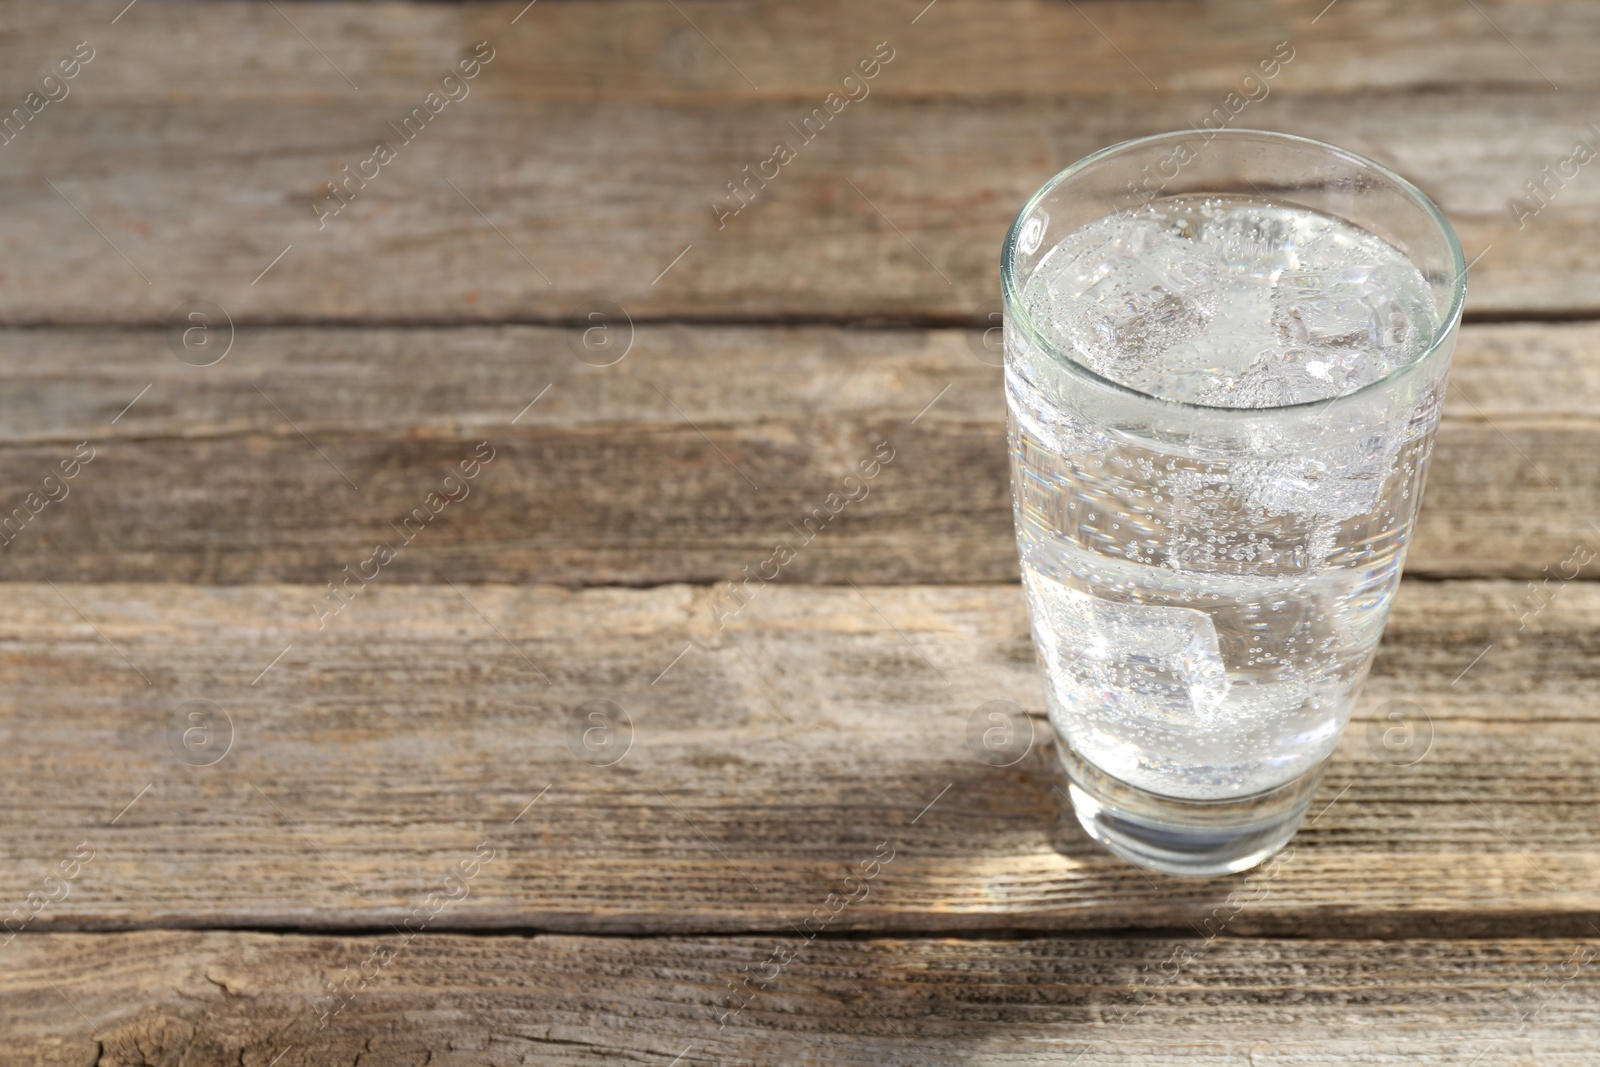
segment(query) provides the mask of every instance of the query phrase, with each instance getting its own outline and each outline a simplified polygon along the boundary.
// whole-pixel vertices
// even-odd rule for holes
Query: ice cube
[[[1308,520],[1343,521],[1375,509],[1396,451],[1385,442],[1342,441],[1309,454],[1289,455],[1269,461],[1235,464],[1235,475],[1246,488],[1248,502],[1276,515],[1300,516]]]
[[[1290,219],[1242,212],[1228,200],[1203,209],[1199,237],[1200,244],[1232,273],[1270,279],[1299,266],[1298,248],[1301,242],[1295,223]]]
[[[1086,711],[1169,726],[1198,726],[1215,719],[1231,687],[1212,620],[1207,613],[1191,608],[1110,601],[1075,589],[1024,567],[1027,588],[1052,684],[1063,704]]]
[[[1352,470],[1318,457],[1291,456],[1250,466],[1251,470],[1238,472],[1242,482],[1249,486],[1247,501],[1272,515],[1299,517],[1305,520],[1308,535],[1315,527],[1315,520],[1344,520],[1371,509],[1381,492],[1382,478],[1369,470]]]
[[[1289,405],[1323,398],[1339,391],[1329,387],[1331,383],[1329,356],[1319,360],[1307,360],[1305,350],[1273,347],[1261,351],[1243,370],[1230,374],[1218,374],[1199,395],[1201,402],[1209,405],[1236,408],[1261,408]]]
[[[1323,394],[1328,396],[1343,395],[1385,377],[1399,365],[1399,361],[1391,358],[1389,354],[1399,350],[1379,351],[1368,349],[1328,349],[1317,351],[1323,360],[1321,379],[1331,387],[1324,389]]]
[[[1299,350],[1277,351],[1269,349],[1262,352],[1242,371],[1233,376],[1219,377],[1205,397],[1205,403],[1236,408],[1260,408],[1292,404],[1300,399],[1296,391],[1296,377],[1304,377],[1304,370],[1299,364]]]
[[[1309,517],[1321,515],[1324,509],[1324,491],[1332,480],[1328,464],[1316,457],[1292,456],[1258,463],[1240,463],[1235,465],[1235,476],[1241,485],[1248,487],[1247,501],[1273,515],[1301,515]]]
[[[1193,243],[1174,232],[1131,221],[1109,241],[1066,262],[1049,282],[1054,302],[1067,329],[1070,343],[1100,372],[1118,380],[1151,363],[1164,352],[1199,335],[1215,310],[1214,270],[1193,251]]]
[[[1288,344],[1318,349],[1361,350],[1386,350],[1404,346],[1410,337],[1410,320],[1392,297],[1393,283],[1386,268],[1358,266],[1340,269],[1287,271],[1280,275],[1273,290],[1273,322]]]
[[[1249,759],[1248,746],[1252,730],[1282,731],[1288,722],[1307,710],[1307,705],[1315,703],[1313,689],[1306,678],[1290,675],[1267,682],[1259,681],[1234,685],[1223,708],[1229,727],[1223,738],[1233,743],[1231,747],[1247,750],[1234,752],[1230,761]]]

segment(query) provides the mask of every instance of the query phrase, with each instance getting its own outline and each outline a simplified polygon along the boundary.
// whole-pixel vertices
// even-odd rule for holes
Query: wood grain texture
[[[1600,953],[1600,584],[1538,579],[1599,537],[1600,325],[1550,322],[1467,327],[1408,575],[1364,697],[1292,850],[1245,877],[1182,881],[1139,872],[1087,840],[1061,794],[1012,553],[999,372],[967,327],[993,321],[1000,236],[1022,199],[1060,167],[1115,140],[1199,122],[1282,40],[1295,57],[1232,125],[1290,130],[1353,147],[1413,177],[1452,217],[1473,266],[1469,312],[1480,319],[1600,317],[1600,187],[1586,169],[1519,224],[1507,205],[1600,116],[1599,8],[1573,0],[1508,4],[1140,0],[824,3],[169,4],[0,6],[0,116],[81,39],[96,57],[0,154],[0,444],[6,517],[83,441],[95,459],[0,552],[0,1064],[872,1064],[1592,1064],[1600,1050],[1595,954]],[[774,585],[720,625],[707,586],[761,559],[882,440],[896,458]],[[312,204],[481,40],[496,50],[481,76],[320,228]],[[719,224],[713,204],[882,40],[895,58],[747,207]],[[346,605],[325,594],[482,442],[494,461]],[[215,300],[233,320],[227,359],[202,369],[173,358],[178,304]],[[1014,765],[991,767],[971,739],[976,710],[1010,700],[1035,741]],[[587,366],[575,331],[600,299],[622,305],[627,359]],[[778,947],[796,956],[748,1000],[734,989]],[[871,866],[867,894],[833,914],[848,875]]]
[[[1570,150],[1600,106],[1581,33],[1596,17],[1575,2],[1507,16],[1527,45],[1509,43],[1457,4],[1423,4],[1391,26],[1388,9],[1345,1],[1316,24],[1290,3],[1219,16],[1178,3],[1093,5],[1095,22],[1071,5],[942,2],[914,25],[912,4],[858,16],[854,8],[711,4],[629,18],[646,5],[551,4],[510,25],[514,7],[411,9],[359,4],[295,6],[296,23],[260,5],[146,5],[100,35],[64,14],[34,17],[9,48],[20,56],[11,97],[27,92],[24,75],[86,33],[104,43],[68,98],[45,109],[0,155],[0,178],[11,206],[1,232],[0,321],[8,323],[162,323],[181,302],[208,297],[242,321],[573,321],[585,300],[603,296],[642,318],[980,321],[997,300],[999,244],[1015,210],[1047,177],[1091,151],[1132,136],[1197,124],[1286,35],[1298,50],[1268,96],[1240,111],[1231,124],[1297,131],[1366,152],[1416,180],[1456,222],[1473,268],[1473,313],[1597,314],[1600,251],[1570,236],[1600,224],[1600,183],[1574,177],[1535,218],[1516,221],[1506,202]],[[477,41],[492,38],[497,53],[466,98],[448,106],[333,218],[319,222],[311,204],[345,165],[354,169]],[[869,96],[841,112],[724,227],[710,204],[760,161],[883,39],[898,51]]]
[[[326,582],[368,555],[481,440],[497,453],[460,506],[454,506],[393,565],[402,581],[542,581],[576,585],[723,581],[766,558],[884,440],[896,457],[785,572],[785,582],[1008,582],[1016,580],[1001,374],[973,331],[637,325],[621,321],[613,341],[627,357],[604,369],[580,362],[578,332],[536,327],[385,329],[239,328],[223,361],[201,369],[176,360],[162,332],[145,330],[13,330],[0,334],[0,442],[7,471],[0,516],[11,515],[80,441],[96,450],[65,499],[48,505],[0,549],[0,579]],[[1470,326],[1463,331],[1408,574],[1537,578],[1582,545],[1600,544],[1591,502],[1600,491],[1600,422],[1600,326],[1543,324]]]
[[[342,99],[352,92],[341,70],[367,94],[409,94],[426,63],[449,67],[463,41],[506,40],[519,60],[505,76],[473,91],[501,98],[681,100],[775,98],[808,100],[833,88],[870,46],[885,37],[915,45],[894,59],[896,77],[874,86],[872,92],[921,100],[1075,94],[1087,97],[1194,90],[1236,91],[1244,74],[1284,39],[1296,45],[1295,57],[1275,86],[1328,90],[1514,87],[1549,93],[1543,71],[1564,88],[1600,87],[1586,44],[1600,29],[1600,15],[1580,0],[1545,0],[1499,5],[1492,17],[1526,55],[1507,45],[1477,13],[1445,0],[1420,0],[1399,10],[1378,0],[1343,0],[1326,12],[1295,0],[1243,0],[1225,5],[1198,5],[1180,0],[1087,0],[1079,9],[1039,0],[899,0],[864,6],[829,0],[797,7],[774,1],[675,0],[678,10],[644,0],[585,2],[424,4],[390,2],[278,4],[307,35],[301,38],[268,4],[242,4],[229,11],[194,11],[190,5],[142,0],[139,13],[110,24],[76,8],[7,2],[9,33],[0,45],[6,88],[24,92],[52,44],[90,37],[113,50],[94,59],[96,78],[73,88],[94,106],[130,99],[162,102],[289,93],[311,100]],[[1131,59],[1158,84],[1142,80]]]
[[[676,1063],[845,1065],[910,1067],[964,1063],[1114,1067],[1182,1062],[1211,1065],[1402,1064],[1468,1063],[1578,1067],[1594,1061],[1600,1024],[1599,940],[1505,941],[1290,941],[1149,937],[1015,940],[653,939],[464,937],[448,935],[349,937],[152,932],[131,934],[20,936],[7,947],[0,983],[9,1029],[0,1063],[126,1067],[173,1063],[242,1063],[250,1067],[327,1065]],[[729,991],[751,976],[748,1002]],[[324,991],[349,979],[348,992],[337,998]],[[787,967],[766,962],[781,950]]]
[[[868,931],[1173,928],[1204,920],[1240,882],[1151,877],[1105,853],[1077,828],[1059,791],[1018,587],[769,588],[718,631],[698,587],[567,592],[546,587],[387,585],[381,577],[317,632],[309,587],[2,585],[0,684],[8,774],[0,782],[0,833],[9,844],[0,873],[19,905],[81,845],[94,852],[65,897],[43,909],[26,929],[216,926],[382,929],[402,918],[483,844],[496,853],[467,898],[438,918],[438,928],[604,932],[778,931],[809,913],[882,844],[895,851],[870,900],[840,916],[837,929]],[[1289,861],[1232,933],[1581,933],[1600,913],[1600,831],[1589,816],[1600,794],[1594,671],[1600,586],[1571,582],[1517,631],[1514,582],[1406,583],[1368,688]],[[1031,753],[1007,769],[983,763],[967,736],[979,705],[999,698],[1027,710],[1038,731]],[[581,744],[593,700],[613,701],[630,717],[599,750]],[[1396,701],[1407,704],[1416,731],[1397,759],[1380,740]]]

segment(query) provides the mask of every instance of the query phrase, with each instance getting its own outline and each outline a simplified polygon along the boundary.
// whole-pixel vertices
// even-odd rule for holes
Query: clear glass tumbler
[[[1025,204],[1007,236],[1002,258],[1005,364],[1016,530],[1034,640],[1046,673],[1048,709],[1079,822],[1111,851],[1141,866],[1176,874],[1216,874],[1250,868],[1283,846],[1297,830],[1366,675],[1388,614],[1419,504],[1465,294],[1464,258],[1449,224],[1420,190],[1375,162],[1321,142],[1269,132],[1192,130],[1132,140],[1094,154],[1057,175]]]

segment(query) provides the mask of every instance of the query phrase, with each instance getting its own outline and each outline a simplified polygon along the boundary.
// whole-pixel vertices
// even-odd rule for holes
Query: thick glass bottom
[[[1057,748],[1070,784],[1070,796],[1079,822],[1087,832],[1111,852],[1139,866],[1172,875],[1209,876],[1238,872],[1257,866],[1288,843],[1300,826],[1326,765],[1326,760],[1300,777],[1268,791],[1244,797],[1215,800],[1189,800],[1157,795],[1104,774],[1058,739]]]

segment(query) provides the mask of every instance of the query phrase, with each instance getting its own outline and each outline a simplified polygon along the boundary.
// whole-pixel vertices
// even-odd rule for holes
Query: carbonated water
[[[1244,197],[1171,198],[1100,220],[1063,236],[1037,264],[1021,292],[1034,341],[1008,323],[1006,376],[1020,555],[1037,643],[1046,661],[1050,715],[1057,732],[1079,755],[1117,779],[1158,794],[1193,799],[1247,796],[1287,782],[1316,766],[1336,744],[1383,627],[1423,482],[1440,397],[1437,385],[1356,391],[1402,371],[1427,349],[1438,327],[1433,294],[1419,270],[1395,246],[1347,222],[1299,207]],[[1160,419],[1140,417],[1136,399],[1106,382],[1167,402]],[[1047,344],[1090,373],[1064,366]]]

